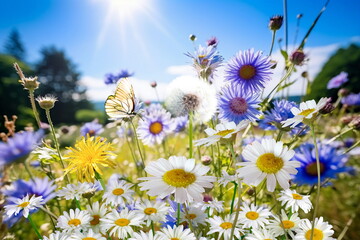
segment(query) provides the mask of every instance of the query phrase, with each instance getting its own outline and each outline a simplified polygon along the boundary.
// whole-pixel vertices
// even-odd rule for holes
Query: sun
[[[106,0],[109,9],[116,15],[121,19],[124,19],[138,12],[142,11],[148,7],[149,0]]]

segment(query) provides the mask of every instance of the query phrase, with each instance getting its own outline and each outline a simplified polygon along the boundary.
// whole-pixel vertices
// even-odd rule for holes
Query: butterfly
[[[137,115],[137,112],[140,106],[140,105],[136,99],[132,85],[127,78],[122,78],[119,82],[116,88],[115,94],[108,97],[105,103],[105,111],[111,120],[116,120],[125,118],[129,118]]]

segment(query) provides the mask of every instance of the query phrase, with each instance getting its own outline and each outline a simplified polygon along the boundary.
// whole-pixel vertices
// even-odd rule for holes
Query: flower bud
[[[90,190],[92,191],[88,191],[82,194],[82,197],[89,199],[93,197],[95,194],[95,190]]]
[[[277,61],[274,60],[270,60],[270,67],[271,69],[275,69],[277,65]]]
[[[359,128],[360,130],[360,115],[356,116],[355,116],[349,124],[349,127],[351,127],[358,130]]]
[[[343,125],[347,125],[348,124],[353,120],[353,116],[352,116],[348,115],[350,116],[345,116],[340,119],[340,121]]]
[[[216,47],[218,43],[218,39],[215,37],[211,37],[211,38],[207,40],[207,46],[212,46]]]
[[[202,156],[201,159],[202,164],[208,166],[206,165],[210,165],[212,161],[212,158],[210,156],[206,155],[204,156]]]
[[[192,33],[189,37],[189,38],[191,41],[195,41],[196,40],[196,36],[193,34]]]
[[[308,78],[308,73],[309,72],[305,71],[303,72],[302,72],[301,76],[304,78]]]
[[[295,65],[302,65],[305,59],[305,55],[303,51],[299,49],[297,50],[292,53],[290,57],[290,61]]]
[[[212,196],[208,194],[204,194],[203,199],[204,203],[205,202],[213,201],[213,197]]]
[[[283,21],[283,16],[278,15],[274,15],[276,16],[271,17],[269,23],[269,29],[275,31],[280,29],[282,25]]]
[[[299,13],[301,14],[297,14],[297,19],[299,19],[303,17],[303,14]]]
[[[150,84],[152,88],[156,88],[157,86],[157,82],[156,81],[152,81],[154,82],[150,82],[152,83]]]
[[[40,96],[35,99],[38,101],[38,102],[41,108],[45,110],[49,110],[53,108],[55,104],[55,103],[57,100],[55,96],[49,95],[45,95],[47,96],[41,97]]]
[[[349,89],[343,88],[341,88],[338,92],[338,96],[343,97],[344,97],[350,94],[350,93]]]
[[[330,97],[327,101],[327,103],[318,111],[322,114],[327,114],[332,112],[335,108],[333,104],[331,103],[332,99]]]

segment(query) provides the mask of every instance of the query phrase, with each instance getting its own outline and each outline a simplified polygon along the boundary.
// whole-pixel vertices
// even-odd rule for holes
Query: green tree
[[[75,114],[79,109],[92,109],[92,104],[87,100],[85,87],[79,84],[80,78],[80,74],[72,61],[68,58],[63,50],[60,50],[53,46],[46,47],[41,50],[42,59],[37,63],[35,72],[41,82],[38,93],[42,95],[51,94],[58,98],[58,102],[56,102],[54,110],[51,112],[54,123],[58,124],[63,123],[69,124],[76,123]]]
[[[8,55],[0,54],[0,117],[0,121],[1,131],[5,130],[3,126],[3,116],[7,115],[10,120],[12,115],[17,115],[18,119],[16,123],[18,129],[21,129],[29,123],[33,123],[36,126],[30,104],[28,93],[19,82],[19,77],[16,72],[13,66],[14,62],[18,63],[26,76],[31,76],[33,73],[27,65],[19,61],[12,56]]]
[[[336,53],[330,57],[323,67],[320,73],[316,77],[313,82],[311,86],[311,91],[307,98],[308,99],[318,99],[322,97],[332,97],[334,101],[337,98],[337,93],[339,89],[327,89],[327,84],[329,80],[333,77],[337,75],[342,71],[347,72],[348,74],[349,81],[342,86],[341,87],[347,88],[352,92],[356,93],[360,92],[360,46],[353,44],[346,48],[342,48],[338,49]]]
[[[25,48],[21,40],[19,32],[15,29],[11,31],[7,40],[4,45],[4,49],[6,54],[10,55],[21,61],[24,61],[26,53]]]

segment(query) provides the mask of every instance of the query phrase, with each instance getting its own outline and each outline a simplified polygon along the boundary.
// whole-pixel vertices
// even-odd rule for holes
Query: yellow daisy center
[[[157,209],[155,208],[150,208],[152,207],[144,209],[144,213],[148,215],[150,215],[156,213],[157,213]]]
[[[121,219],[117,219],[115,222],[116,225],[123,227],[129,225],[130,221],[129,220],[124,218],[119,218]]]
[[[257,158],[256,165],[261,171],[269,174],[276,173],[284,166],[284,162],[281,158],[277,157],[272,153],[264,153],[266,154],[262,154],[258,159]]]
[[[313,176],[317,176],[317,166],[316,162],[315,162],[308,164],[305,169],[307,170],[306,171],[309,175]],[[325,168],[324,164],[320,162],[320,175],[324,172]]]
[[[170,240],[181,240],[178,238],[170,238]]]
[[[259,216],[260,215],[256,212],[254,211],[250,211],[246,213],[246,217],[251,220],[256,220]]]
[[[187,219],[191,220],[196,218],[198,216],[195,214],[188,214],[184,217]]]
[[[256,75],[256,70],[254,66],[250,65],[243,65],[239,70],[238,75],[239,73],[239,76],[243,79],[248,80],[252,78]]]
[[[314,228],[313,239],[314,240],[322,240],[324,235],[322,231],[316,228]],[[306,240],[310,240],[311,238],[311,229],[307,231],[305,235]]]
[[[293,221],[287,220],[283,220],[282,223],[284,228],[286,229],[290,229],[294,227],[295,225]],[[281,227],[281,224],[280,225]]]
[[[31,202],[24,202],[18,205],[16,206],[23,208],[27,207],[30,203]]]
[[[117,196],[122,195],[125,191],[121,188],[117,188],[113,190],[112,193]]]
[[[292,194],[293,199],[298,200],[302,200],[303,197],[301,195],[297,194],[292,193],[294,194]]]
[[[95,238],[89,237],[84,237],[86,238],[82,238],[82,240],[97,240]]]
[[[79,219],[71,219],[68,221],[68,225],[70,225],[77,226],[81,224],[81,220]]]
[[[304,110],[297,115],[301,115],[307,117],[307,116],[315,111],[315,109],[311,108],[313,109],[308,109]]]
[[[153,134],[159,134],[163,129],[163,127],[162,123],[158,122],[154,122],[150,124],[149,131]]]
[[[228,129],[230,130],[223,130],[216,133],[215,135],[219,135],[219,136],[223,137],[229,134],[234,132],[236,130],[232,129]]]
[[[220,227],[224,229],[228,229],[232,228],[232,223],[228,222],[224,222],[220,224]]]
[[[196,176],[192,173],[186,172],[182,169],[175,169],[168,171],[164,174],[163,179],[168,185],[170,185],[174,187],[186,187],[195,182],[196,178]]]
[[[98,215],[93,215],[93,218],[90,222],[91,225],[94,226],[99,224],[100,222],[99,218],[100,220],[100,216]]]

